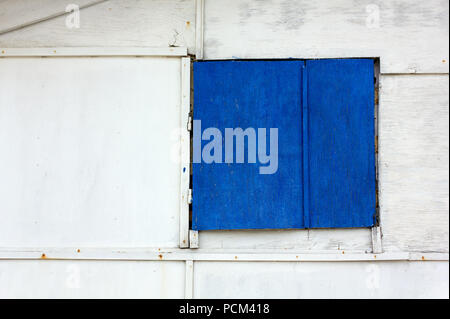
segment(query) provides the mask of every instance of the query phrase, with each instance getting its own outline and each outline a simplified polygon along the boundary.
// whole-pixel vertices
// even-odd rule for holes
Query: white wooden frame
[[[180,150],[181,154],[180,173],[181,178],[180,179],[180,211],[179,215],[180,221],[179,248],[189,248],[189,215],[190,193],[189,187],[190,179],[190,139],[189,124],[190,102],[190,98],[191,66],[189,57],[183,57],[181,63],[181,108],[180,119],[181,123],[180,134]]]

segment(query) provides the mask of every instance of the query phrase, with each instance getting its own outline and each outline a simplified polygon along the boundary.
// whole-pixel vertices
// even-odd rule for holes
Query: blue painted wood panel
[[[263,165],[257,159],[256,163],[248,163],[248,157],[246,152],[245,163],[193,163],[193,209],[192,228],[196,230],[217,229],[257,229],[304,228],[303,204],[302,147],[302,75],[303,61],[212,61],[194,63],[194,120],[201,120],[201,132],[210,127],[218,128],[222,135],[222,150],[225,151],[224,128],[255,128],[266,128],[266,145],[269,149],[269,128],[278,128],[278,170],[273,174],[260,174],[259,169]],[[194,132],[200,130],[198,122],[194,121]],[[209,142],[202,141],[203,147]],[[196,151],[194,142],[194,156]],[[246,139],[246,151],[248,144]]]
[[[194,130],[193,205],[192,228],[196,230],[217,229],[253,229],[366,227],[374,225],[375,201],[374,99],[373,72],[373,61],[368,59],[339,59],[339,60],[287,61],[222,61],[198,62],[194,64]],[[234,163],[225,163],[225,128],[254,128],[257,133],[259,128],[267,128],[266,148],[269,148],[269,128],[278,128],[278,169],[274,174],[262,175],[259,170],[262,165],[257,158],[256,163],[249,163],[248,144],[246,139],[244,163],[236,163],[236,150],[232,150]],[[201,133],[212,127],[219,133],[221,154],[214,163],[196,162],[211,140],[209,135],[201,142]]]
[[[375,183],[374,110],[374,65],[371,59],[339,59],[337,60],[318,60],[306,61],[307,77],[307,112],[309,129],[307,135],[308,147],[305,151],[309,160],[309,177],[305,182],[309,212],[309,228],[326,227],[364,227],[373,226],[376,202]]]

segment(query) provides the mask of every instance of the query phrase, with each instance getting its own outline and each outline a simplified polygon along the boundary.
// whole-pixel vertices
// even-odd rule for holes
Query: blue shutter
[[[374,67],[373,60],[365,59],[340,59],[336,60],[317,60],[307,61],[307,99],[308,119],[307,142],[308,148],[304,150],[308,154],[309,178],[305,182],[309,212],[309,227],[365,227],[374,225],[375,203],[376,199],[375,186],[374,110]]]
[[[201,120],[202,131],[209,127],[219,128],[224,138],[224,128],[262,128],[267,128],[267,149],[269,145],[269,128],[278,128],[278,171],[274,174],[259,175],[259,168],[265,164],[248,163],[246,152],[245,164],[208,163],[193,163],[193,209],[192,228],[196,230],[217,229],[248,229],[303,228],[302,147],[302,133],[301,94],[303,61],[221,61],[219,62],[199,62],[194,64],[194,120]],[[226,143],[222,140],[222,151]],[[202,141],[203,147],[209,141]]]
[[[269,145],[269,128],[278,128],[278,169],[275,174],[265,175],[258,174],[262,163],[248,163],[246,140],[244,163],[223,163],[225,155],[221,157],[222,163],[207,164],[203,162],[193,164],[193,209],[192,228],[196,230],[217,229],[255,229],[345,227],[366,227],[374,224],[375,202],[374,106],[373,60],[350,59],[344,60],[287,61],[224,61],[198,62],[194,64],[194,119],[201,120],[201,126],[194,120],[194,159],[200,150],[198,133],[210,127],[218,128],[222,135],[221,147],[225,150],[225,128],[267,128],[267,149]],[[210,141],[202,141],[203,147]],[[233,155],[236,160],[236,149]]]

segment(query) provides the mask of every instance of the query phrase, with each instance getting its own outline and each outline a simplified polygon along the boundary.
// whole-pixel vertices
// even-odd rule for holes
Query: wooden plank
[[[2,0],[0,3],[0,34],[23,28],[40,22],[66,14],[66,8],[71,3],[66,0]],[[77,0],[76,5],[81,9],[97,4],[107,0]]]
[[[116,46],[168,47],[170,46],[187,47],[190,53],[195,54],[195,1],[171,0],[116,0],[108,1],[80,10],[80,29],[67,29],[65,22],[66,17],[62,16],[36,24],[26,28],[0,35],[0,47],[83,47]]]
[[[414,252],[449,252],[449,145],[449,79],[447,75],[399,75],[397,76],[381,76],[381,84],[379,117],[379,149],[381,226],[383,234],[383,247],[385,251],[404,250]]]
[[[199,232],[199,239],[202,249],[263,249],[277,249],[281,250],[292,249],[315,252],[335,252],[339,253],[346,252],[368,252],[372,251],[372,245],[370,229],[364,228],[359,229],[331,229],[291,230],[278,230],[228,231],[203,231]]]
[[[449,49],[449,5],[447,1],[435,0],[426,1],[416,0],[382,0],[375,3],[371,1],[356,2],[351,0],[323,1],[305,0],[290,1],[280,0],[266,1],[244,0],[209,0],[205,2],[204,59],[259,58],[332,58],[355,57],[381,57],[381,73],[448,73]]]
[[[308,134],[309,148],[308,159],[309,163],[309,178],[306,182],[309,186],[309,204],[310,210],[304,212],[310,214],[310,228],[370,227],[374,225],[374,216],[376,212],[374,124],[374,62],[370,59],[329,59],[327,60],[310,60],[305,62],[308,74],[308,116],[309,130]]]
[[[0,57],[48,57],[52,56],[63,57],[73,57],[77,56],[82,57],[103,56],[187,56],[187,48],[181,47],[159,47],[161,48],[153,47],[70,47],[48,48],[0,48]]]
[[[303,61],[225,61],[223,62],[198,62],[194,64],[195,81],[194,86],[194,152],[202,152],[202,160],[193,164],[193,218],[192,226],[193,230],[218,229],[261,229],[304,228],[302,196],[302,134],[301,93]],[[208,147],[215,144],[219,145],[208,151]],[[231,132],[238,132],[236,139]]]
[[[181,59],[181,97],[180,120],[180,150],[181,154],[180,171],[180,212],[179,216],[180,220],[180,235],[179,244],[181,248],[189,248],[189,198],[190,172],[190,133],[188,130],[188,126],[190,110],[191,82],[191,62],[189,57]]]
[[[108,248],[58,248],[53,247],[49,248],[0,248],[0,260],[33,260],[38,259],[44,262],[52,260],[103,260],[118,261],[122,260],[135,261],[186,261],[190,260],[197,261],[234,261],[238,262],[247,261],[266,261],[279,262],[294,261],[298,262],[335,261],[399,261],[403,260],[420,261],[449,261],[448,253],[428,253],[386,252],[378,254],[353,252],[349,251],[331,252],[315,252],[292,249],[286,249],[282,252],[278,249],[202,249],[190,250],[175,248]]]

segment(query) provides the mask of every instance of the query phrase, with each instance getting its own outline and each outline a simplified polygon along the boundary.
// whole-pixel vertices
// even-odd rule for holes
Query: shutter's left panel
[[[302,72],[304,61],[220,61],[198,62],[194,64],[194,121],[193,208],[193,229],[201,230],[224,229],[263,229],[304,228],[303,213],[302,122]],[[252,145],[246,136],[244,148],[237,148],[237,138],[227,139],[226,130],[254,130],[256,145]],[[222,152],[217,158],[219,162],[208,163],[204,156],[210,154],[209,147],[211,138],[207,132],[212,129],[221,136],[215,151]],[[264,154],[272,154],[273,159],[266,163],[259,153],[260,146],[265,142]],[[239,149],[244,151],[245,159],[242,164],[237,161]],[[232,153],[228,154],[226,144],[231,142],[234,146]],[[256,161],[252,163],[250,154],[252,150],[256,153]],[[203,155],[200,162],[195,163],[195,154]],[[262,168],[271,166],[270,171],[263,172]],[[232,164],[226,160],[228,156],[233,158]],[[278,136],[274,139],[273,130],[277,130]],[[271,139],[277,146],[271,144]]]
[[[177,247],[179,228],[179,192],[180,178],[178,153],[171,151],[177,142],[174,138],[180,125],[180,81],[181,65],[180,58],[130,57],[14,58],[0,58],[0,246],[8,247]]]

